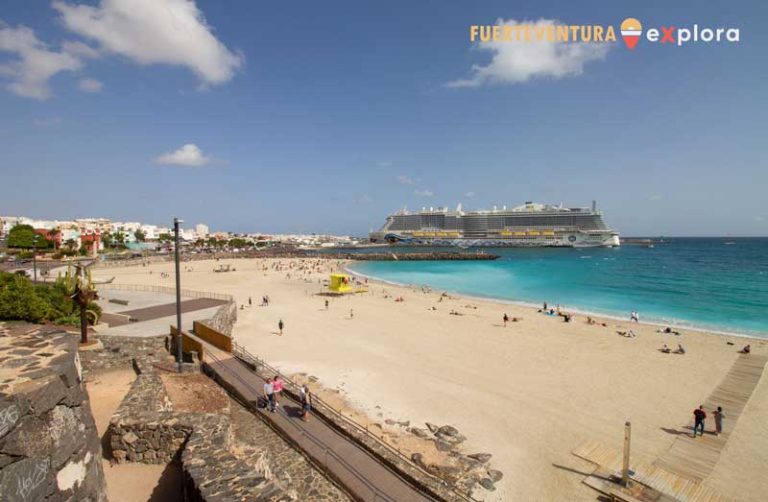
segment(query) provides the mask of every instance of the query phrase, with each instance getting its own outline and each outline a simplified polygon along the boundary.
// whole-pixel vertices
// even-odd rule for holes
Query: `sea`
[[[616,248],[482,248],[485,252],[501,256],[496,261],[385,261],[355,262],[349,267],[356,273],[393,283],[431,287],[435,290],[538,306],[545,302],[579,312],[626,319],[631,311],[637,311],[642,321],[687,328],[768,338],[768,238],[666,238],[650,247],[629,244]],[[401,247],[386,249],[397,252],[442,250],[446,248]]]

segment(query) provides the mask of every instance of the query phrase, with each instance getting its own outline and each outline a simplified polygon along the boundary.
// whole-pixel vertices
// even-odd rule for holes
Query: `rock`
[[[467,455],[467,457],[477,460],[482,463],[487,463],[492,457],[492,455],[488,453],[477,453],[473,454]]]
[[[126,444],[131,445],[136,441],[138,440],[138,438],[133,432],[129,432],[123,436],[123,440]]]
[[[427,422],[425,423],[428,429],[431,433],[436,433],[439,429],[440,427],[434,424]]]
[[[440,439],[436,439],[435,442],[436,448],[440,451],[445,452],[449,451],[453,449],[455,445],[451,443],[444,441]]]
[[[387,418],[385,421],[386,424],[389,425],[395,425],[396,423],[396,421],[392,419]]]
[[[404,420],[406,421],[398,421],[397,424],[403,427],[407,427],[410,425],[410,421],[408,420]]]
[[[459,431],[454,427],[449,425],[446,425],[441,427],[436,431],[443,435],[448,436],[457,436],[459,435]]]
[[[479,468],[483,464],[477,460],[469,457],[463,456],[459,456],[459,463],[465,471],[470,471]]]
[[[429,432],[426,430],[421,428],[415,427],[411,427],[407,430],[414,435],[420,438],[425,439],[429,437]]]
[[[32,416],[25,416],[17,425],[13,431],[8,435],[0,448],[0,452],[10,455],[28,457],[43,457],[51,450],[52,446],[51,435],[49,432],[47,422],[36,417]]]
[[[411,459],[413,463],[423,468],[426,468],[426,466],[423,459],[423,455],[420,453],[414,453],[411,455]]]
[[[27,458],[8,465],[0,473],[0,495],[3,500],[33,501],[42,500],[53,490],[53,473],[48,459]]]
[[[458,445],[466,440],[465,436],[460,434],[456,435],[448,435],[441,433],[439,430],[435,435],[435,437],[442,441],[455,445]]]
[[[499,481],[503,478],[503,472],[502,472],[498,470],[489,470],[488,473],[488,477],[495,483]]]
[[[495,491],[495,488],[496,489],[492,480],[488,478],[484,478],[479,481],[479,482],[482,487],[489,491]]]

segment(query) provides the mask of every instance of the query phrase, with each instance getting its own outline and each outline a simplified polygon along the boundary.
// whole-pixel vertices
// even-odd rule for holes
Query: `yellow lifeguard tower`
[[[330,278],[329,291],[338,294],[353,293],[354,290],[350,276],[346,274],[331,274]]]

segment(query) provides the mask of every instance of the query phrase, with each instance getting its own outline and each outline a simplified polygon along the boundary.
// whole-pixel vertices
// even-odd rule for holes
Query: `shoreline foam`
[[[435,291],[444,291],[456,297],[479,301],[486,301],[532,309],[539,309],[541,305],[529,301],[519,300],[513,300],[492,296],[475,295],[448,289],[437,288],[429,284],[403,283],[357,271],[353,267],[354,262],[349,262],[344,265],[344,270],[349,274],[365,278],[378,283],[407,288],[418,287],[428,287]],[[764,341],[768,340],[768,333],[763,335],[750,332],[726,331],[717,328],[691,324],[687,321],[677,319],[667,320],[659,320],[650,316],[647,320],[642,321],[638,324],[664,328],[669,327],[683,329],[706,335],[729,336]],[[596,311],[592,311],[570,306],[564,309],[572,313],[602,319],[621,322],[630,322],[627,318],[612,314]]]

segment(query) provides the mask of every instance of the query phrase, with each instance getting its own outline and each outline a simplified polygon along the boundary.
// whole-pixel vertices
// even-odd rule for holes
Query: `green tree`
[[[113,238],[111,233],[107,232],[101,234],[101,240],[104,245],[105,248],[111,248],[113,245]]]
[[[8,231],[7,245],[9,248],[32,249],[35,245],[35,232],[33,227],[29,225],[16,225]]]
[[[137,242],[144,242],[146,238],[146,234],[140,229],[138,229],[134,232],[134,236]]]
[[[17,274],[13,274],[3,273],[0,277],[0,319],[15,320],[22,320],[32,322],[38,322],[46,318],[50,310],[48,303],[36,293],[35,289],[31,282],[27,277]]]
[[[163,233],[159,234],[158,239],[161,242],[171,242],[173,239],[172,235],[168,233]]]

